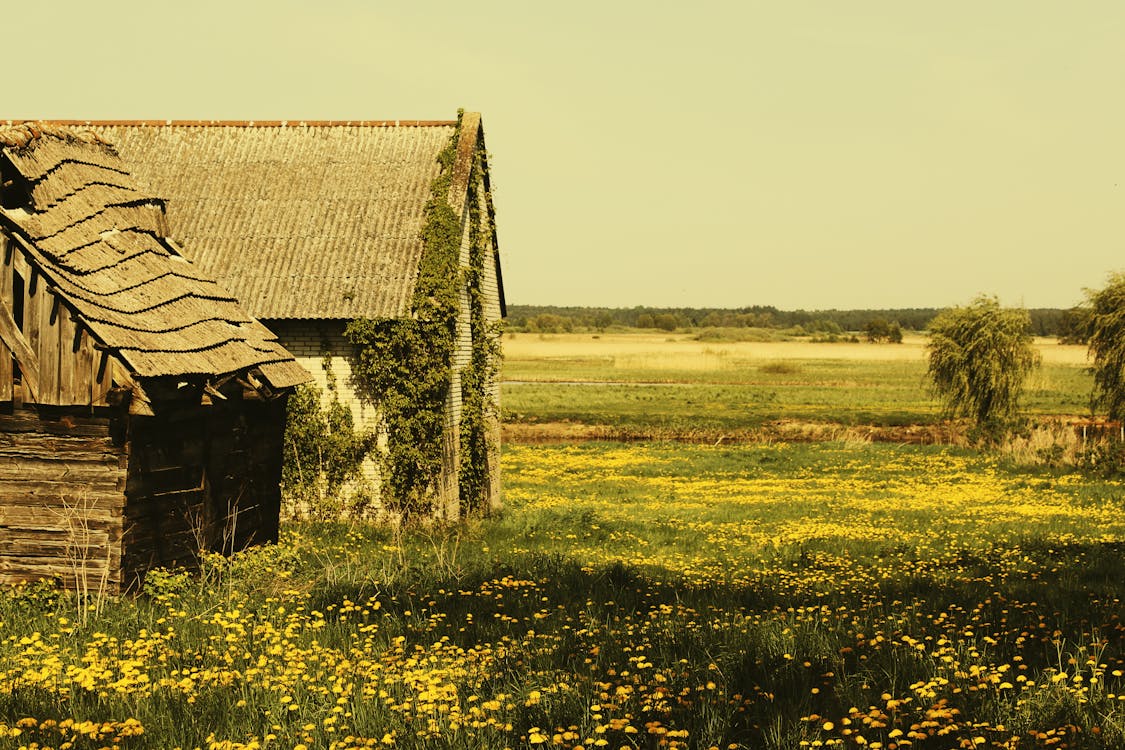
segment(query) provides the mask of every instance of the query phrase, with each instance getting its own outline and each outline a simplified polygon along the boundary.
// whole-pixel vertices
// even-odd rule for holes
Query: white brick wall
[[[377,408],[358,395],[351,380],[351,368],[349,358],[352,346],[343,336],[345,321],[333,320],[320,321],[310,320],[273,320],[264,322],[279,338],[280,342],[314,377],[315,385],[323,391],[325,399],[329,398],[329,371],[324,368],[326,348],[330,353],[329,362],[335,382],[336,397],[351,410],[356,428],[366,430],[381,430]],[[362,468],[361,483],[354,489],[370,489],[377,493],[379,482],[378,466],[374,460],[368,459]],[[380,443],[385,444],[385,434],[380,434]]]

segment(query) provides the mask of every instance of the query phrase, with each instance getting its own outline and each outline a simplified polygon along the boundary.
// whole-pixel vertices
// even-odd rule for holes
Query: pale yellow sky
[[[588,2],[416,2],[204,0],[189,3],[70,0],[9,8],[0,42],[6,66],[2,116],[15,118],[448,119],[461,107],[482,111],[492,160],[508,301],[531,304],[738,306],[764,303],[789,308],[947,306],[986,292],[1028,307],[1068,306],[1125,264],[1125,4],[1108,0],[1070,4],[1031,0],[976,2]]]

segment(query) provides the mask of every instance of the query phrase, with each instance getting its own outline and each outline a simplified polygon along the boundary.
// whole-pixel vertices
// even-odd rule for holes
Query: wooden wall
[[[115,592],[136,588],[146,571],[158,566],[197,566],[199,550],[229,553],[256,544],[278,540],[285,398],[268,401],[245,399],[233,391],[227,401],[202,406],[191,402],[155,404],[158,417],[128,415],[125,409],[101,409],[101,417],[77,416],[72,409],[43,406],[12,409],[0,415],[0,584],[54,578],[70,589]]]
[[[206,407],[198,407],[198,391],[182,403],[158,403],[155,417],[131,415],[129,426],[129,454],[125,509],[124,574],[127,585],[141,578],[146,570],[159,566],[196,566],[199,551],[230,553],[254,544],[277,540],[280,509],[280,482],[286,400],[264,401],[244,399],[237,390],[229,390],[227,400],[218,400]]]
[[[261,401],[254,392],[246,393],[237,379],[229,379],[221,400],[204,397],[200,382],[185,388],[144,384],[157,416],[129,415],[126,406],[110,407],[105,403],[114,375],[127,379],[114,360],[102,369],[94,342],[20,251],[0,235],[0,492],[0,584],[55,577],[70,589],[118,591],[135,587],[147,570],[157,566],[196,565],[200,549],[228,553],[258,542],[277,541],[280,506],[280,483],[286,398]]]
[[[106,589],[115,592],[122,584],[121,565],[122,522],[126,471],[124,447],[111,436],[111,419],[104,417],[79,416],[56,409],[18,409],[6,414],[0,413],[0,584],[58,577],[67,587],[96,591],[103,582]]]
[[[352,346],[344,336],[345,320],[316,320],[287,319],[261,321],[278,337],[281,344],[313,377],[313,385],[321,390],[322,406],[327,406],[332,396],[349,408],[357,430],[368,430],[377,434],[382,445],[386,444],[386,430],[378,405],[371,403],[361,395],[352,374]],[[345,489],[345,495],[353,495],[357,492],[370,491],[378,494],[381,483],[378,460],[373,455],[364,461],[357,481]],[[378,510],[380,506],[376,504],[371,510]],[[328,390],[331,379],[333,391]]]
[[[20,393],[24,402],[48,405],[104,405],[106,395],[111,385],[111,368],[107,367],[99,374],[100,357],[88,332],[75,322],[67,306],[53,294],[47,281],[27,262],[20,249],[0,235],[0,255],[4,259],[0,271],[0,302],[16,324],[34,357],[37,365],[37,391],[23,386]],[[0,401],[12,400],[14,369],[12,365],[12,349],[0,338]]]

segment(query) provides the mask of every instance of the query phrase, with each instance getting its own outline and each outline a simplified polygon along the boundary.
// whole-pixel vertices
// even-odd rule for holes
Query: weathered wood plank
[[[26,537],[39,538],[48,538],[54,536],[67,537],[80,531],[105,535],[107,539],[118,540],[122,537],[122,517],[113,515],[108,511],[95,513],[79,518],[68,516],[66,511],[60,511],[52,508],[8,506],[0,510],[0,545],[7,539]]]
[[[0,433],[3,437],[3,445],[31,448],[38,445],[50,446],[49,450],[64,450],[68,448],[79,450],[99,450],[103,452],[122,453],[123,449],[116,445],[104,429],[76,429],[76,425],[67,426],[67,422],[61,422],[50,432],[45,431],[21,430],[4,431],[0,426]]]
[[[94,482],[116,482],[120,469],[114,466],[83,462],[36,460],[24,458],[0,457],[0,477],[13,478],[22,477],[32,481],[64,481],[73,483]],[[75,487],[76,492],[81,488]]]
[[[0,502],[10,504],[43,503],[60,504],[72,501],[77,492],[73,483],[68,481],[33,480],[24,478],[0,477]],[[87,500],[102,503],[115,503],[124,508],[125,497],[123,491],[118,491],[116,482],[108,479],[100,483],[92,483],[76,489]]]
[[[15,577],[17,581],[31,581],[55,578],[61,578],[65,587],[72,588],[75,574],[74,566],[67,562],[49,558],[36,558],[25,556],[16,556],[0,555],[0,581],[10,580],[8,577]],[[88,574],[95,572],[91,569],[88,573],[87,584],[91,585],[95,583],[95,577]],[[117,577],[115,573],[116,566],[112,560],[110,574],[111,580]],[[98,572],[106,570],[103,563]],[[91,562],[90,568],[94,567]]]
[[[62,464],[91,469],[98,468],[115,473],[120,471],[118,455],[110,451],[100,450],[77,450],[68,451],[65,446],[51,447],[38,451],[29,446],[0,444],[0,476],[20,476],[4,472],[2,467],[13,462],[26,462],[36,469],[42,465]]]
[[[87,445],[75,446],[71,449],[64,445],[46,445],[41,449],[36,449],[36,446],[5,443],[0,435],[0,458],[9,458],[51,461],[64,461],[70,463],[76,463],[103,464],[117,468],[119,455],[101,446],[91,446]]]
[[[10,303],[6,301],[0,304],[0,339],[8,350],[14,354],[16,360],[20,366],[24,387],[34,401],[40,390],[41,369],[40,359],[20,330],[13,316],[12,307]]]
[[[117,457],[112,453],[89,453],[80,451],[68,452],[39,452],[5,446],[0,446],[0,467],[4,461],[10,462],[33,461],[44,463],[62,463],[68,466],[85,466],[89,468],[99,467],[115,474],[120,470],[117,465]],[[0,477],[12,475],[6,475],[0,470]]]
[[[0,480],[0,505],[12,508],[22,507],[45,508],[60,512],[66,509],[85,506],[96,508],[97,512],[112,513],[119,516],[123,513],[124,497],[116,482],[108,481],[93,483],[76,488],[74,483],[45,480],[17,480],[8,478]]]
[[[104,568],[109,564],[108,555],[108,537],[101,535],[91,538],[88,543],[83,542],[77,543],[68,538],[45,540],[13,537],[6,535],[0,541],[0,554],[12,557],[28,558],[37,557],[49,559],[54,558],[63,560],[69,563],[74,560],[91,567]]]
[[[121,449],[115,446],[111,438],[98,436],[92,437],[77,435],[56,435],[41,433],[7,433],[0,431],[0,446],[14,451],[36,452],[42,455],[50,455],[58,453],[95,454],[116,459],[123,453]]]
[[[33,299],[31,314],[28,318],[27,329],[37,332],[38,340],[37,352],[39,363],[39,388],[35,402],[42,404],[55,405],[59,404],[59,328],[57,324],[57,312],[54,308],[58,301],[41,283]]]
[[[0,525],[11,524],[24,526],[39,524],[53,527],[69,518],[80,516],[92,522],[103,523],[116,523],[123,515],[123,505],[109,493],[102,492],[94,496],[84,496],[80,498],[69,498],[44,494],[38,495],[18,495],[0,496]]]
[[[14,310],[14,268],[12,262],[12,254],[15,249],[8,246],[9,240],[5,236],[0,236],[0,256],[4,261],[0,268],[0,306],[5,306],[10,310]],[[0,345],[0,401],[11,401],[13,397],[13,382],[14,374],[13,357],[10,349],[5,345]]]
[[[0,471],[0,483],[4,496],[17,497],[24,495],[44,494],[54,490],[57,496],[71,498],[83,495],[96,495],[100,494],[125,496],[125,471],[108,469],[104,472],[75,472],[39,470],[39,477],[32,477],[23,472],[12,470],[12,464],[8,464],[6,470]]]
[[[0,342],[0,402],[9,402],[13,400],[14,392],[14,362],[12,354],[8,348]]]
[[[79,381],[79,360],[74,344],[78,335],[77,326],[65,304],[60,310],[56,321],[59,339],[58,366],[58,404],[63,405],[89,405],[88,395],[81,392]]]
[[[23,295],[24,333],[30,349],[38,355],[40,349],[39,310],[40,302],[46,295],[43,282],[38,274],[32,274],[21,252],[16,251],[13,255],[16,270],[22,274],[25,281],[25,286]],[[31,395],[25,383],[24,388],[24,399],[26,403],[36,403],[36,396]]]
[[[7,504],[0,508],[0,535],[22,533],[53,533],[53,530],[74,530],[82,528],[104,532],[113,535],[119,535],[118,529],[122,527],[122,515],[110,506],[93,509],[82,515],[77,515],[72,508],[49,505],[36,506],[29,503]]]
[[[31,270],[32,268],[28,263],[24,254],[20,248],[13,244],[11,248],[11,265],[14,271],[19,274],[24,281],[26,296],[28,286],[32,285],[33,279]]]
[[[110,417],[106,416],[90,416],[65,413],[55,415],[42,413],[34,409],[17,409],[11,414],[0,414],[0,433],[40,433],[56,435],[67,435],[97,437],[109,437]]]

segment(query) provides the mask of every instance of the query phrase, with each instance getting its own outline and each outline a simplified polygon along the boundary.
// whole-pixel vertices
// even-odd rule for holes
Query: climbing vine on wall
[[[432,512],[431,502],[442,467],[445,421],[445,404],[452,380],[452,358],[455,346],[458,301],[460,220],[447,201],[460,126],[460,115],[457,129],[450,141],[438,157],[442,171],[431,187],[431,198],[426,206],[419,274],[412,301],[410,318],[387,320],[356,319],[348,324],[344,334],[354,346],[353,378],[363,395],[380,406],[387,431],[387,447],[381,458],[382,493],[385,505],[407,516]]]
[[[364,458],[374,446],[375,438],[371,433],[356,430],[351,412],[333,393],[323,399],[321,389],[310,385],[300,385],[288,400],[282,475],[282,487],[288,514],[297,515],[308,514],[316,518],[336,518],[343,509],[341,493],[346,484],[358,477]]]
[[[491,478],[490,456],[494,448],[489,429],[489,421],[498,418],[497,405],[491,391],[498,369],[500,358],[499,330],[488,324],[484,307],[483,279],[485,264],[493,261],[493,218],[481,210],[482,202],[487,205],[487,196],[480,193],[487,189],[486,164],[479,151],[474,160],[474,178],[470,182],[469,203],[470,239],[470,257],[465,279],[469,298],[469,317],[472,345],[470,360],[461,375],[462,412],[461,417],[461,461],[459,475],[459,493],[463,511],[484,512]]]

